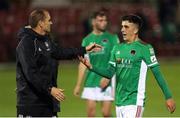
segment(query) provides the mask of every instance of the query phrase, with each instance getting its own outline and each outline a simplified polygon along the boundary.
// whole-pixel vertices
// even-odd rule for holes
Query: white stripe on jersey
[[[148,67],[150,67],[156,64],[158,64],[158,62],[154,62],[156,63],[149,64]]]
[[[115,68],[116,63],[111,61],[108,62],[113,65]]]
[[[143,106],[144,102],[145,94],[145,87],[146,81],[147,67],[146,63],[142,60],[141,65],[139,79],[138,85],[138,89],[137,98],[136,105]]]
[[[115,73],[111,79],[111,85],[112,97],[115,98],[115,92],[116,80],[116,76]]]

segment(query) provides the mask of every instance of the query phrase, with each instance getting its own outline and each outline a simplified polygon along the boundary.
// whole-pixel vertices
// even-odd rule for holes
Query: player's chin
[[[123,40],[126,41],[128,39],[125,37],[123,37]]]
[[[100,30],[101,32],[105,32],[106,30],[106,28],[101,28]]]

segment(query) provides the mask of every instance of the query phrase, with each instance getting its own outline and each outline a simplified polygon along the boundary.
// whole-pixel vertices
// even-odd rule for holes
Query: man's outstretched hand
[[[166,100],[166,105],[170,113],[173,113],[174,112],[176,108],[175,101],[171,98]]]
[[[83,58],[82,56],[78,56],[78,57],[81,63],[82,62],[87,68],[92,69],[92,66],[87,58]]]
[[[64,101],[65,99],[64,90],[63,89],[55,88],[57,87],[52,87],[51,92],[50,92],[53,97],[59,101]]]
[[[96,52],[101,50],[102,48],[102,46],[95,43],[91,44],[85,47],[86,51],[89,52]]]

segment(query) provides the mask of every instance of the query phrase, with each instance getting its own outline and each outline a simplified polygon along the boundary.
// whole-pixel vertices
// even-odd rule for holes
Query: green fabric
[[[94,66],[91,70],[90,68],[90,70],[100,75],[106,77],[104,78],[111,79],[112,78],[115,72],[115,68],[113,66],[109,65],[108,68],[103,68]]]
[[[104,32],[103,34],[99,35],[95,35],[94,33],[90,33],[87,37],[84,38],[82,42],[82,46],[86,46],[92,43],[95,43],[101,45],[103,47],[101,51],[97,52],[92,52],[88,54],[88,56],[92,65],[95,66],[105,68],[107,68],[110,57],[111,51],[115,45],[119,43],[119,40],[117,36],[118,35],[114,35],[108,32]],[[86,73],[84,86],[87,87],[99,87],[100,81],[102,77],[102,76],[99,75],[91,71],[87,70]]]
[[[152,72],[154,75],[156,80],[162,91],[164,95],[166,100],[173,97],[172,96],[172,95],[169,88],[168,88],[167,84],[162,75],[160,71],[160,67],[158,66],[153,67],[151,68]]]
[[[111,53],[111,57],[109,62],[109,66],[108,68],[100,69],[103,67],[98,66],[94,67],[93,65],[92,71],[96,72],[101,75],[111,78],[114,72],[115,74],[116,72],[116,84],[115,101],[117,106],[132,105],[138,105],[142,106],[144,105],[145,95],[145,88],[147,71],[148,67],[152,67],[151,68],[155,67],[159,65],[156,58],[154,51],[154,50],[151,45],[145,43],[138,39],[138,40],[131,43],[122,43],[115,46],[114,47]],[[165,93],[167,98],[170,96],[167,88],[161,85],[163,81],[158,79],[159,82],[165,92],[167,89],[167,93]]]

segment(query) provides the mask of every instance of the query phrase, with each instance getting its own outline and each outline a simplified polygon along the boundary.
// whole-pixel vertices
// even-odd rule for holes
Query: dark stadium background
[[[29,13],[34,9],[39,8],[47,9],[51,14],[53,22],[52,31],[53,38],[62,46],[69,47],[75,47],[80,46],[82,38],[88,34],[91,30],[89,17],[92,12],[99,9],[103,9],[108,12],[109,24],[108,30],[114,33],[118,33],[120,40],[122,40],[120,32],[120,20],[121,16],[131,13],[137,14],[143,18],[144,24],[142,28],[140,36],[144,41],[152,44],[159,59],[162,71],[171,89],[176,101],[177,108],[174,114],[169,114],[165,106],[165,101],[161,91],[150,71],[148,74],[147,87],[147,96],[144,116],[164,116],[169,117],[180,116],[180,94],[178,93],[180,90],[180,18],[180,0],[0,0],[0,116],[16,116],[16,96],[15,91],[16,87],[15,80],[15,49],[18,42],[16,38],[17,33],[20,27],[27,25],[28,17]],[[71,61],[60,61],[60,66],[58,78],[58,86],[65,89],[66,99],[61,105],[62,109],[58,116],[86,116],[85,105],[85,101],[79,99],[73,96],[73,88],[74,88],[77,75],[77,68],[78,60]],[[102,116],[99,108],[97,111],[98,116]],[[97,105],[100,109],[100,104]],[[112,113],[115,117],[115,112]]]

